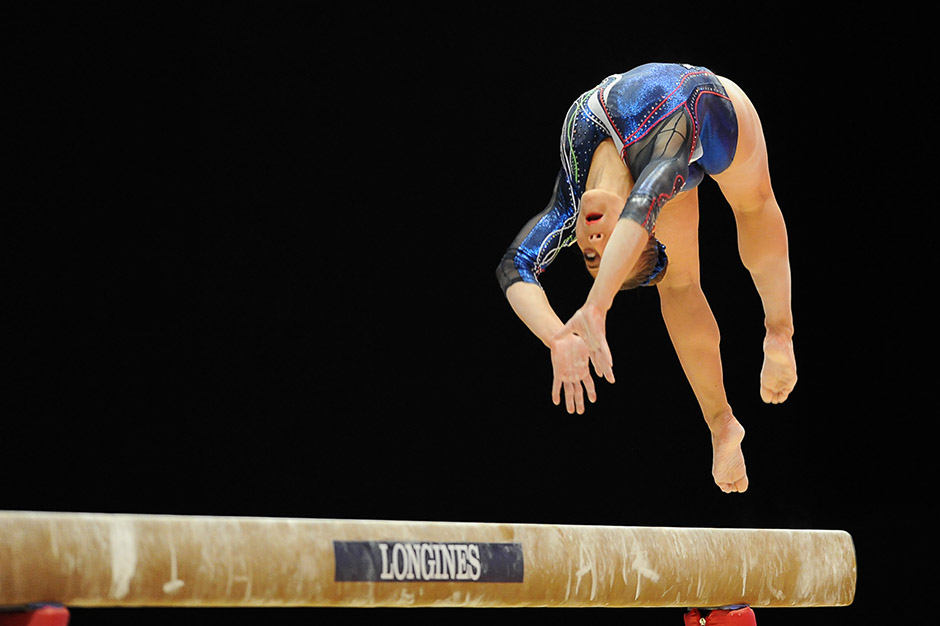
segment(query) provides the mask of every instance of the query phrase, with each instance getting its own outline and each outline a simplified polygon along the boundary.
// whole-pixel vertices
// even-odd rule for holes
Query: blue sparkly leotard
[[[574,101],[566,115],[561,137],[561,168],[556,180],[553,196],[547,207],[528,222],[507,250],[497,270],[497,277],[503,292],[515,282],[522,281],[538,284],[537,277],[555,258],[560,250],[575,243],[575,227],[593,154],[602,141],[611,139],[636,181],[620,217],[641,223],[652,236],[657,216],[664,203],[680,192],[697,186],[706,173],[717,174],[725,170],[732,161],[737,141],[737,121],[730,99],[716,76],[705,68],[686,65],[653,63],[640,66],[626,73],[612,75]]]

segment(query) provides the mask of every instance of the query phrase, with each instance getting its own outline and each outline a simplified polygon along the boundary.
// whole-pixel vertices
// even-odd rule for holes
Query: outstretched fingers
[[[591,361],[594,367],[597,376],[606,379],[610,384],[615,382],[612,366],[612,356],[608,345],[605,339],[602,339],[602,343],[597,348],[591,352]]]
[[[591,403],[595,403],[597,399],[596,391],[593,379],[589,373],[581,382],[586,390],[588,399]]]
[[[589,374],[577,380],[565,380],[557,376],[554,378],[552,390],[552,400],[556,406],[560,405],[563,395],[567,413],[572,414],[584,414],[586,405],[584,401],[585,391],[589,402],[593,403],[597,401],[597,396],[594,382]]]
[[[585,306],[578,310],[567,324],[571,331],[583,340],[588,350],[591,362],[598,377],[604,378],[610,383],[615,382],[612,365],[612,356],[606,338],[605,324],[606,320],[605,314],[595,307]]]
[[[584,395],[586,390],[588,400],[592,403],[596,401],[596,392],[590,369],[590,351],[582,338],[573,333],[567,328],[554,338],[551,345],[553,370],[552,400],[556,406],[561,404],[563,394],[566,408],[569,414],[583,414],[585,409]]]

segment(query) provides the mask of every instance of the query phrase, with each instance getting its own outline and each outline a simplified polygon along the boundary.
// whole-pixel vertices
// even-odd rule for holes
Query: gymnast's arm
[[[508,288],[505,295],[513,311],[535,336],[539,338],[546,347],[552,348],[554,337],[563,329],[564,324],[554,311],[541,287],[535,284],[526,282],[516,282]]]
[[[608,242],[593,286],[585,304],[604,313],[609,309],[618,291],[634,266],[647,239],[652,234],[658,215],[664,204],[681,191],[689,176],[689,161],[694,141],[692,120],[684,108],[662,121],[647,137],[627,147],[626,160],[636,182]]]
[[[664,120],[644,138],[627,148],[626,161],[636,182],[607,243],[595,281],[584,304],[565,325],[568,331],[581,337],[588,347],[592,361],[598,374],[613,383],[612,357],[606,339],[606,315],[621,287],[635,265],[645,244],[652,233],[656,219],[663,205],[681,190],[689,176],[689,157],[692,151],[694,137],[691,119],[683,108]]]
[[[565,180],[564,172],[560,171],[556,179],[553,194],[547,206],[524,225],[504,254],[496,270],[497,280],[513,310],[523,322],[547,347],[551,347],[552,337],[565,326],[555,313],[538,281],[537,276],[554,258],[557,253],[567,244],[566,240],[573,228],[574,210],[563,191]]]
[[[549,262],[565,243],[566,223],[570,227],[575,214],[565,199],[560,187],[565,178],[563,172],[558,175],[552,200],[546,208],[526,224],[506,251],[496,271],[498,281],[512,309],[519,318],[542,343],[550,349],[553,367],[552,399],[556,405],[560,405],[562,388],[568,413],[584,412],[582,385],[592,403],[596,400],[595,388],[590,374],[588,351],[580,337],[564,332],[565,325],[554,311],[536,278],[538,269]]]

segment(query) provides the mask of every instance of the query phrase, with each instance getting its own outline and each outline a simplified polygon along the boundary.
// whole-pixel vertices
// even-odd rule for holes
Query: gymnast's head
[[[596,277],[607,242],[619,218],[626,200],[615,193],[600,189],[594,189],[585,192],[582,197],[580,211],[576,225],[575,234],[586,268],[592,277]],[[627,290],[642,286],[650,286],[659,283],[664,277],[668,263],[664,247],[655,237],[650,236],[634,267],[621,286],[621,290]]]

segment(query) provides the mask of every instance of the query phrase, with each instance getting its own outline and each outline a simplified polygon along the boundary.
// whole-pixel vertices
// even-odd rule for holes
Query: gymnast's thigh
[[[737,149],[731,163],[722,173],[710,175],[719,185],[734,210],[739,210],[761,205],[766,198],[772,195],[768,164],[766,145],[760,120],[756,110],[748,97],[736,84],[725,78],[719,77],[733,103],[738,125]]]
[[[662,210],[656,225],[655,233],[657,238],[665,247],[670,262],[662,282],[658,285],[661,289],[691,284],[699,282],[699,244],[698,235],[699,213],[698,188],[680,193],[667,203]]]

